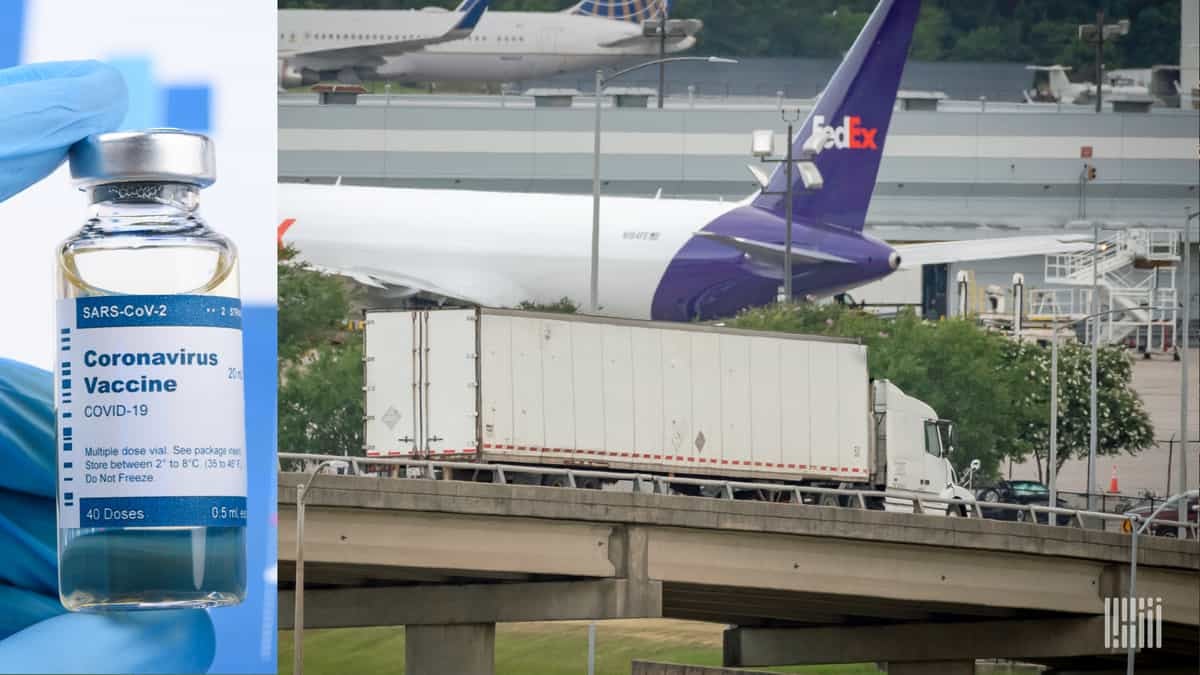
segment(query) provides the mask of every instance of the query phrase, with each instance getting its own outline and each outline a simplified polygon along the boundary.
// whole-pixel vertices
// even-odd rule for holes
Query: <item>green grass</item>
[[[638,659],[700,665],[721,665],[721,625],[680,621],[647,620],[602,622],[597,625],[597,675],[629,675],[631,660]],[[553,623],[504,624],[497,626],[496,649],[496,674],[501,675],[575,675],[586,672],[587,622],[558,622]],[[304,632],[305,675],[353,673],[404,674],[404,631],[402,627],[313,630]],[[840,675],[875,675],[880,672],[871,664],[835,666],[818,666],[770,669],[775,672],[825,673]],[[279,675],[291,675],[293,659],[292,632],[279,633]]]
[[[720,666],[723,625],[671,620],[622,620],[598,622],[596,674],[601,675],[630,675],[632,660],[636,659],[696,665]],[[496,674],[501,675],[579,675],[586,672],[587,622],[499,624],[496,628]],[[340,675],[344,673],[370,673],[374,675],[401,675],[404,671],[404,627],[312,630],[305,632],[305,675]],[[841,675],[877,675],[881,672],[872,663],[761,669],[772,672]],[[996,664],[978,663],[976,672],[994,675],[1036,675],[1041,669],[1025,664]],[[279,633],[279,675],[291,675],[293,655],[291,631]]]

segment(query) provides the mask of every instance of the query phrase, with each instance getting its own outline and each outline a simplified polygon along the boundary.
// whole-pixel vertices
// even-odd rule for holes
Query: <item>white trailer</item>
[[[432,310],[367,310],[365,333],[365,450],[368,457],[406,456],[626,470],[677,476],[718,477],[822,485],[852,484],[970,499],[969,492],[956,486],[948,455],[950,426],[928,406],[885,381],[869,382],[866,347],[850,340],[741,330],[707,325],[490,309],[440,309]]]

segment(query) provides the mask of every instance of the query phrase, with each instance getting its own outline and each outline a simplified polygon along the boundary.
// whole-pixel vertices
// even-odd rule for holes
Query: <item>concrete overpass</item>
[[[1124,653],[1104,648],[1103,598],[1128,594],[1129,540],[1119,533],[811,506],[464,482],[323,475],[316,477],[306,502],[306,628],[406,625],[409,673],[491,673],[495,622],[666,617],[727,623],[724,658],[729,666],[888,661],[892,672],[969,673],[975,658],[1020,658],[1066,670],[1123,670]],[[1195,672],[1200,654],[1200,551],[1195,542],[1148,538],[1139,542],[1138,595],[1163,598],[1164,646],[1139,653],[1139,672]],[[292,627],[296,485],[309,476],[283,472],[279,478],[280,627]]]

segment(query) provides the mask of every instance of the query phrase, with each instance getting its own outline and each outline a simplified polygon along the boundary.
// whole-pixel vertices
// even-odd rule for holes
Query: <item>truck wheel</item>
[[[837,507],[841,506],[839,495],[827,494],[821,494],[818,504],[822,506]]]
[[[947,506],[947,517],[967,517],[967,510],[964,504],[951,504]]]

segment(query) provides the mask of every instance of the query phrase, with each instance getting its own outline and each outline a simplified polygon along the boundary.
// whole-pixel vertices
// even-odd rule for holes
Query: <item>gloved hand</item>
[[[56,449],[52,375],[37,368],[0,358],[0,501],[0,673],[59,672],[81,673],[152,672],[191,673],[207,671],[215,651],[215,635],[209,613],[199,610],[99,613],[68,613],[57,600]],[[62,162],[70,145],[86,136],[115,129],[124,116],[127,103],[124,83],[117,71],[95,61],[37,64],[0,71],[0,202],[52,172]]]
[[[67,613],[58,601],[55,504],[56,492],[56,448],[52,374],[8,359],[0,359],[0,467],[0,538],[0,656],[0,673],[50,672],[89,673],[128,672],[196,673],[206,671],[215,653],[215,635],[209,614],[201,610],[175,610],[103,613]]]
[[[116,69],[96,61],[69,61],[33,64],[0,70],[0,163],[0,203],[56,170],[65,158],[70,145],[89,135],[114,130],[124,118],[127,107],[127,94],[123,79]]]

